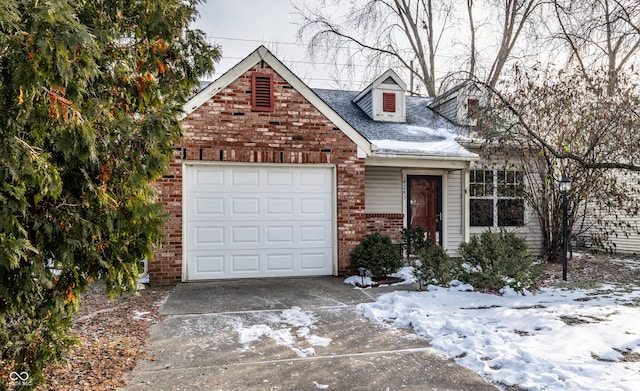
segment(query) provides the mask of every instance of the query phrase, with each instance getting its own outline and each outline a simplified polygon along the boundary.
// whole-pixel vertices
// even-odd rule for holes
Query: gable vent
[[[396,112],[396,95],[393,93],[384,93],[382,94],[383,104],[383,111],[386,112]]]
[[[252,73],[252,111],[270,111],[274,109],[273,86],[273,75],[261,73]]]

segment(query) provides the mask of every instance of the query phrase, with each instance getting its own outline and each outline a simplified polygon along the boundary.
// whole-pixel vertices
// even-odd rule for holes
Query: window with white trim
[[[478,227],[493,227],[524,226],[524,212],[525,211],[523,194],[524,188],[524,176],[522,171],[502,169],[473,170],[470,174],[470,225]]]

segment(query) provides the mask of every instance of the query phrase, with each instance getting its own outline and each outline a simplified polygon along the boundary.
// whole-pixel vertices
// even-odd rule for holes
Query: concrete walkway
[[[396,289],[416,289],[410,285],[364,290],[353,289],[336,277],[263,279],[178,284],[160,311],[169,317],[152,328],[147,348],[155,360],[141,362],[127,379],[129,385],[125,390],[424,390],[496,390],[474,373],[430,352],[428,341],[418,337],[409,330],[395,330],[370,322],[355,310],[355,304],[375,301],[375,296]]]

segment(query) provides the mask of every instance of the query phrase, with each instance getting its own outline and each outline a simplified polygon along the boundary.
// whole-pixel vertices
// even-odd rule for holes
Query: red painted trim
[[[254,72],[252,75],[252,111],[273,111],[274,107],[273,76],[272,74],[267,74],[258,72]]]

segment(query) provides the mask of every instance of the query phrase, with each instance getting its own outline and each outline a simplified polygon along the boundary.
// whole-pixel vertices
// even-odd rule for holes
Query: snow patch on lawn
[[[449,288],[431,286],[424,292],[404,291],[385,294],[372,303],[359,304],[357,308],[374,321],[400,328],[413,328],[417,334],[429,339],[433,349],[478,373],[489,381],[508,386],[516,385],[525,390],[640,390],[640,329],[637,322],[640,317],[640,288],[607,286],[592,290],[578,290],[544,289],[534,294],[521,295],[505,288],[503,296],[470,292],[470,285],[461,283]]]

